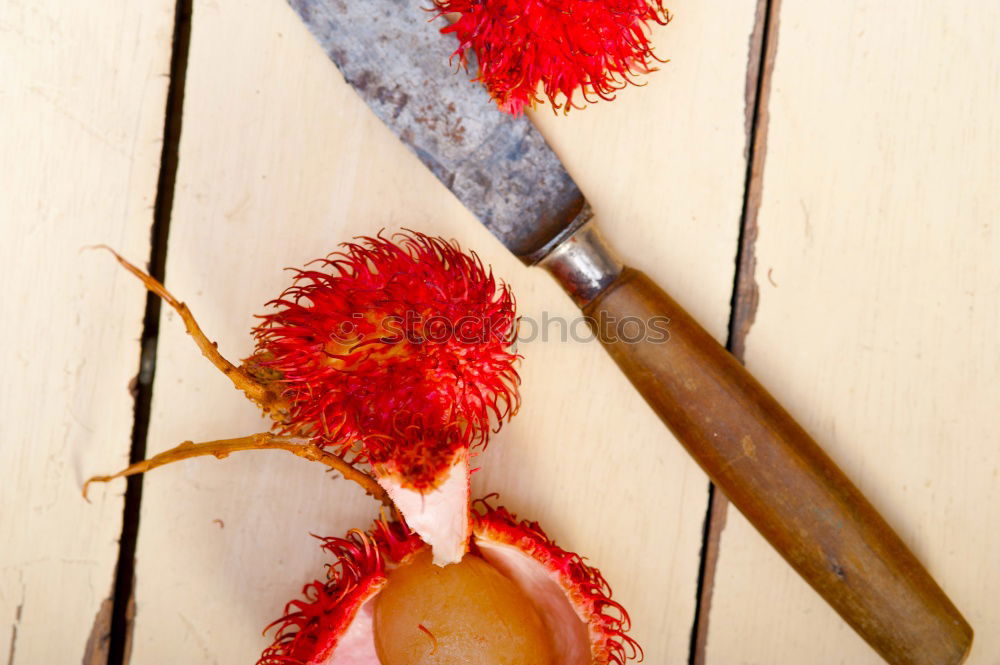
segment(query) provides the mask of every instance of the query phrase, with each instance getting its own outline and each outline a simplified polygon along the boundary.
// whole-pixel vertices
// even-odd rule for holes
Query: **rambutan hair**
[[[358,461],[381,466],[386,472],[400,475],[417,490],[433,486],[458,449],[485,445],[489,435],[516,411],[518,402],[515,342],[517,327],[514,298],[507,286],[495,279],[475,254],[465,254],[454,244],[413,231],[388,237],[364,237],[297,273],[293,285],[268,305],[275,308],[254,331],[257,349],[245,365],[258,374],[274,373],[289,405],[289,415],[277,427],[284,433],[303,434]]]
[[[539,88],[555,109],[574,107],[574,95],[579,90],[586,101],[594,101],[590,95],[607,100],[613,99],[616,91],[632,82],[630,77],[652,71],[655,58],[647,32],[649,22],[666,25],[671,17],[660,0],[433,0],[441,14],[458,14],[457,20],[441,32],[454,33],[460,43],[455,53],[463,67],[468,65],[467,51],[471,49],[478,61],[478,79],[485,85],[501,109],[516,115],[525,107],[540,102]]]
[[[473,501],[473,529],[476,537],[513,546],[542,565],[559,578],[559,583],[579,614],[588,625],[594,662],[622,665],[628,660],[642,657],[642,648],[626,633],[630,628],[630,619],[624,607],[612,599],[611,587],[597,568],[587,565],[583,557],[578,554],[562,549],[545,533],[537,522],[519,519],[505,507],[493,505],[495,494]]]
[[[303,599],[290,601],[285,607],[284,616],[265,628],[265,632],[277,626],[274,642],[262,654],[257,665],[287,665],[291,663],[321,663],[333,651],[362,606],[382,589],[387,579],[387,564],[397,563],[426,545],[402,523],[378,519],[369,533],[354,529],[344,538],[321,538],[322,548],[334,556],[334,562],[327,565],[326,581],[314,581],[302,588]]]

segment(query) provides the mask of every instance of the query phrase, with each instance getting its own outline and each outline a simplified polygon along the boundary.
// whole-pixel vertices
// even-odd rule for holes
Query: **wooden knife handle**
[[[886,660],[894,665],[953,665],[964,661],[972,643],[973,629],[898,536],[848,478],[764,388],[680,306],[643,273],[626,267],[609,286],[582,308],[598,338],[643,397],[728,498],[821,596]],[[668,339],[656,332],[635,342],[636,324],[629,316],[648,324],[667,318]]]

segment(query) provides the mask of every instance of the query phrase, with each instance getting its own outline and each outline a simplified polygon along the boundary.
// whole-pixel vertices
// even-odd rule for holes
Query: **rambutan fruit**
[[[297,272],[293,285],[269,305],[275,308],[254,331],[257,349],[244,366],[276,372],[291,411],[280,430],[308,435],[321,445],[334,447],[341,455],[356,454],[381,472],[414,489],[431,488],[443,482],[442,471],[454,461],[456,451],[485,444],[490,431],[511,415],[517,404],[514,340],[516,325],[513,297],[506,285],[497,282],[476,257],[443,240],[418,233],[404,233],[392,240],[379,236],[345,244],[342,250]]]
[[[255,331],[257,350],[243,365],[257,374],[275,373],[290,412],[279,428],[282,432],[305,434],[322,447],[332,447],[339,455],[369,463],[375,476],[414,529],[435,547],[435,560],[440,563],[460,560],[468,537],[469,448],[486,445],[489,434],[517,409],[517,375],[512,347],[516,333],[515,301],[506,285],[497,282],[476,257],[443,240],[418,233],[404,233],[390,240],[379,235],[344,245],[342,250],[297,273],[293,285],[269,305],[275,308]]]
[[[463,67],[468,65],[468,50],[474,52],[478,65],[478,80],[484,84],[501,109],[515,115],[541,101],[540,91],[556,110],[574,106],[574,95],[579,91],[588,102],[594,97],[609,100],[636,75],[651,72],[656,59],[647,32],[649,23],[667,24],[671,17],[660,0],[433,0],[440,13],[458,17],[441,31],[457,36],[459,46],[455,53]]]
[[[327,579],[306,585],[303,599],[288,603],[284,617],[271,625],[278,627],[275,641],[263,654],[258,665],[297,663],[308,665],[375,665],[477,663],[483,665],[619,665],[642,654],[636,642],[626,634],[629,627],[627,612],[611,598],[611,591],[599,571],[552,542],[535,522],[520,521],[505,509],[480,499],[471,515],[473,528],[469,551],[460,562],[442,568],[431,564],[428,549],[403,523],[378,520],[370,532],[352,531],[345,539],[325,538],[323,547],[337,558],[328,568]]]
[[[254,331],[256,350],[239,368],[229,363],[203,334],[189,311],[160,284],[118,256],[120,262],[178,311],[204,354],[275,420],[276,433],[180,447],[101,480],[136,473],[186,457],[262,447],[280,448],[326,463],[365,485],[368,491],[399,510],[412,528],[433,547],[437,564],[460,560],[469,538],[468,504],[471,450],[485,446],[489,437],[518,407],[515,341],[517,328],[514,299],[508,287],[495,279],[475,254],[465,254],[455,244],[412,231],[392,236],[365,237],[297,272],[292,286],[268,304],[272,309]],[[380,487],[373,489],[356,466],[366,464]]]

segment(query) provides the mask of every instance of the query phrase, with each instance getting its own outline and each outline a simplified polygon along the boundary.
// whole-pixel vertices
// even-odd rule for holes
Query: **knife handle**
[[[556,250],[543,262],[581,306],[599,340],[643,397],[726,496],[810,585],[888,662],[894,665],[956,665],[964,661],[971,646],[973,630],[931,576],[854,484],[750,373],[666,293],[642,272],[619,265],[591,223],[567,239],[569,249]],[[655,332],[636,340],[639,321]]]

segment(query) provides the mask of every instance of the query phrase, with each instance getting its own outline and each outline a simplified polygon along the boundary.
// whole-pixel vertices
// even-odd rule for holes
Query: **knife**
[[[602,236],[584,196],[528,118],[501,114],[482,87],[455,72],[449,63],[456,42],[438,34],[446,19],[434,16],[414,0],[289,0],[347,81],[375,113],[510,251],[527,264],[544,267],[582,310],[601,343],[642,396],[726,496],[796,570],[885,660],[894,665],[949,665],[963,662],[971,646],[973,630],[913,554],[851,481],[762,386],[680,306],[642,272],[626,266]],[[616,337],[607,324],[628,318],[669,320],[666,342],[632,341]]]

